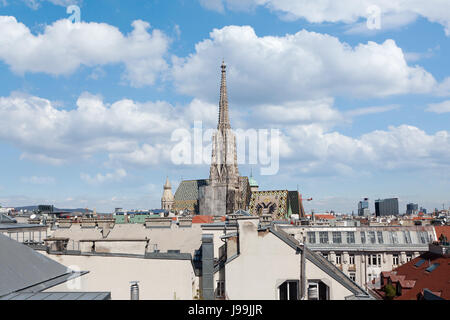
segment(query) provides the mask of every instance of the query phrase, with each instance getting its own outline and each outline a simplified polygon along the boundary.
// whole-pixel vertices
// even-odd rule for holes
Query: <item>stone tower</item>
[[[226,82],[226,67],[223,62],[221,67],[222,71],[219,106],[219,113],[217,130],[212,139],[212,157],[210,171],[210,178],[212,185],[222,185],[237,186],[239,182],[239,174],[237,162],[236,143],[236,138],[231,129],[229,117],[228,102]]]
[[[219,106],[219,112],[217,129],[212,138],[212,154],[209,180],[207,185],[199,189],[200,214],[213,215],[223,215],[230,214],[241,208],[242,194],[239,172],[237,163],[236,140],[235,134],[231,130],[229,115],[226,79],[226,65],[222,62],[221,69],[221,80]]]
[[[163,189],[164,189],[163,194],[161,200],[161,209],[168,210],[168,211],[172,210],[174,202],[174,196],[171,189],[171,185],[169,180],[167,176]]]

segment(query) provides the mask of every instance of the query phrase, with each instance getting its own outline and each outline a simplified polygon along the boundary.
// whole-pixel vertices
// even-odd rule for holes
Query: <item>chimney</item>
[[[139,281],[131,281],[130,292],[130,299],[133,300],[139,300],[139,287],[138,285]]]
[[[213,238],[213,234],[203,234],[202,237],[202,295],[204,300],[215,300],[214,291],[214,255]]]

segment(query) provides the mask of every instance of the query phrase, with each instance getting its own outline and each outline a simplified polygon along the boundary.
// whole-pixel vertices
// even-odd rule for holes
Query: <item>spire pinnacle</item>
[[[224,128],[225,129],[230,129],[230,124],[228,110],[228,99],[227,95],[226,74],[226,66],[223,60],[221,67],[221,84],[220,91],[219,110],[218,129]]]
[[[164,185],[164,189],[171,189],[171,185],[169,180],[167,175],[166,180],[166,181]]]

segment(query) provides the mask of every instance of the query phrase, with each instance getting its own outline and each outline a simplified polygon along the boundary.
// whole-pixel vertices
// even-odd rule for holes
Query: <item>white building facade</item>
[[[428,244],[437,239],[434,227],[430,226],[413,226],[409,227],[399,226],[379,226],[375,227],[363,226],[354,227],[338,226],[302,226],[280,225],[281,228],[301,242],[305,243],[311,250],[320,253],[359,285],[365,288],[366,284],[378,278],[382,271],[389,271],[413,259],[428,250]]]

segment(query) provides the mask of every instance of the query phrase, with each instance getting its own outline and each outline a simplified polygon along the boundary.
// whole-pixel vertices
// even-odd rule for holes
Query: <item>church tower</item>
[[[237,162],[236,143],[236,138],[231,129],[229,117],[228,102],[226,80],[226,65],[222,62],[221,69],[221,81],[219,107],[219,113],[217,130],[212,139],[212,157],[210,171],[210,180],[213,185],[219,185],[223,184],[231,186],[238,186],[239,174]]]
[[[230,123],[226,79],[226,66],[224,61],[221,66],[221,79],[219,105],[219,112],[217,130],[213,135],[212,140],[212,154],[209,180],[207,185],[199,188],[199,196],[200,214],[211,215],[222,215],[231,214],[245,205],[243,200],[242,183],[238,168],[236,146],[236,135],[232,132]]]
[[[161,209],[168,210],[168,211],[172,210],[174,202],[174,196],[172,192],[171,185],[169,180],[167,176],[163,189],[164,189],[163,194],[161,200]]]

